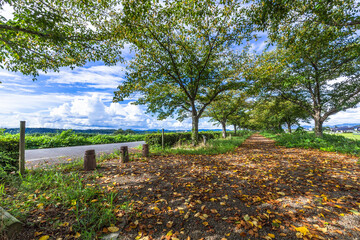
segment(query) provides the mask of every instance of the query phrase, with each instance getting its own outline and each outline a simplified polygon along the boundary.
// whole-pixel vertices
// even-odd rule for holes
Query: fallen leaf
[[[306,227],[298,227],[294,229],[299,232],[305,236],[306,235],[310,232],[309,231]]]
[[[110,227],[107,228],[109,232],[113,233],[119,231],[119,228],[114,226]]]

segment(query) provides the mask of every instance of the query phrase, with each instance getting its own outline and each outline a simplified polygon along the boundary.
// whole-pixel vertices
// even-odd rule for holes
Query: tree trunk
[[[2,208],[0,206],[0,237],[2,236],[3,232],[4,232],[9,239],[16,239],[15,237],[21,230],[22,232],[22,223],[15,218]]]
[[[194,146],[198,145],[198,126],[199,120],[198,116],[194,115],[192,117],[192,143]]]
[[[234,135],[236,135],[237,131],[237,130],[236,126],[237,128],[236,124],[232,125],[234,126]]]
[[[291,123],[288,122],[287,124],[288,126],[288,132],[291,133],[292,133],[291,127]]]
[[[225,138],[226,138],[226,122],[221,122],[222,128],[222,137]]]
[[[323,121],[319,120],[321,119],[315,118],[314,117],[315,122],[315,126],[314,133],[315,131],[315,136],[321,138],[323,137],[323,128],[322,130]]]

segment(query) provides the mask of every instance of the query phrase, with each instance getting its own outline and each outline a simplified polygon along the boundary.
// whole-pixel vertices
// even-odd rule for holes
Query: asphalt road
[[[41,149],[25,150],[25,158],[26,162],[39,161],[47,161],[71,158],[73,159],[83,157],[86,150],[95,149],[96,154],[105,153],[112,153],[115,149],[119,149],[122,146],[128,146],[129,148],[133,148],[145,143],[144,141],[139,141],[135,142],[117,143],[111,144],[91,145],[79,146],[67,147],[55,148]]]

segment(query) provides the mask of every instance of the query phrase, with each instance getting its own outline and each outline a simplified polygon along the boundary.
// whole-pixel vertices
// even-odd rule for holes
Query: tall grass
[[[172,147],[167,147],[163,149],[158,145],[152,147],[151,152],[158,154],[164,154],[166,155],[171,154],[194,155],[213,155],[226,153],[234,151],[237,147],[241,145],[252,133],[247,131],[239,135],[240,136],[235,136],[230,138],[222,139],[223,138],[209,140],[205,146],[202,142],[199,146],[195,147],[191,146],[191,144],[187,143],[179,145]]]
[[[276,134],[269,132],[262,132],[261,134],[266,137],[272,138],[272,139],[276,140],[277,144],[282,146],[289,147],[312,148],[319,149],[323,151],[335,152],[351,154],[355,155],[360,156],[360,140],[348,139],[343,136],[324,134],[323,138],[319,138],[315,136],[316,135],[312,133],[302,132],[289,134],[287,133],[280,134]]]
[[[43,213],[44,209],[49,212],[56,212],[56,215],[50,215],[45,219],[48,227],[55,229],[69,223],[73,233],[81,233],[81,239],[94,239],[97,233],[104,228],[116,223],[118,221],[116,214],[119,209],[125,209],[127,205],[126,199],[122,199],[124,195],[119,192],[111,191],[98,185],[95,180],[101,175],[96,171],[86,175],[75,172],[66,173],[55,169],[38,169],[28,172],[24,176],[8,175],[0,190],[0,206],[7,210],[18,219],[24,222],[29,222],[26,220],[29,215],[40,215],[35,212]],[[66,219],[66,221],[58,219]]]

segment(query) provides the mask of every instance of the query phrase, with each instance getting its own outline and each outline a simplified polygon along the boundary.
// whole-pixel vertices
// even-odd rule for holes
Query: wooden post
[[[203,140],[204,145],[206,145],[206,137],[207,136],[203,135],[202,134]]]
[[[162,149],[164,149],[164,129],[162,129]]]
[[[149,145],[147,144],[143,144],[142,147],[142,156],[145,157],[149,157]]]
[[[120,149],[120,162],[123,163],[127,163],[129,161],[128,146],[121,146]]]
[[[23,121],[20,121],[20,131],[19,148],[19,168],[20,174],[24,174],[25,170],[25,123],[27,122]]]
[[[9,239],[16,239],[15,235],[16,236],[21,230],[22,232],[22,223],[2,208],[0,206],[0,238],[4,232],[4,235]]]
[[[87,150],[85,151],[84,160],[84,170],[88,171],[95,170],[96,168],[96,159],[95,150]]]

